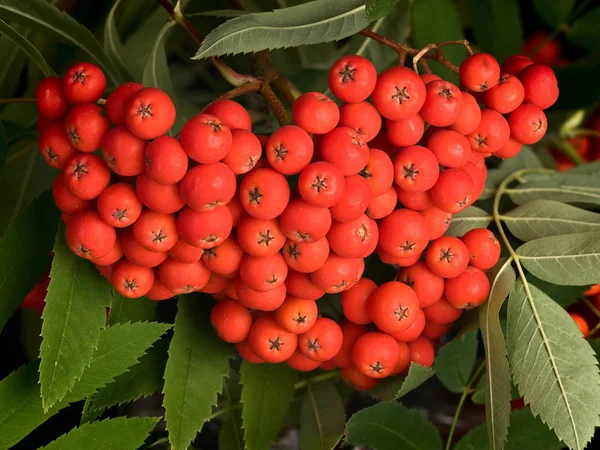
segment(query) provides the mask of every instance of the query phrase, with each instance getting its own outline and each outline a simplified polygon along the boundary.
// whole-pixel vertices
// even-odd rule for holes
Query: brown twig
[[[14,98],[8,98],[0,99],[0,104],[4,104],[23,103],[35,103],[37,99],[33,98],[21,97],[18,97]]]
[[[258,93],[262,86],[262,82],[257,82],[247,83],[241,86],[232,89],[226,92],[214,100],[200,112],[204,112],[211,104],[220,100],[236,98],[248,93]]]
[[[265,99],[274,113],[278,121],[281,126],[286,125],[291,123],[290,118],[285,108],[273,90],[268,82],[263,82],[259,92]]]

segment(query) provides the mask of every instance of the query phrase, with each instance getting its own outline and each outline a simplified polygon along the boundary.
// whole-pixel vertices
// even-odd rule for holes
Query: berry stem
[[[285,108],[271,87],[269,83],[265,81],[262,84],[259,92],[262,95],[269,105],[269,106],[274,113],[278,121],[281,126],[286,125],[291,123],[291,120]]]
[[[25,103],[35,103],[36,99],[35,98],[21,97],[17,97],[15,98],[8,98],[0,99],[0,104]]]
[[[309,378],[298,382],[294,386],[294,390],[298,390],[303,388],[310,384],[337,378],[340,376],[339,370],[333,370]]]
[[[234,88],[226,92],[214,100],[201,111],[204,112],[211,104],[220,100],[231,99],[238,97],[248,93],[258,93],[262,86],[262,82],[252,82],[250,83],[246,83],[240,86]]]
[[[585,161],[581,155],[577,151],[567,140],[556,137],[554,139],[558,147],[562,153],[566,156],[576,165],[580,165],[585,163]]]
[[[391,48],[398,53],[400,60],[400,65],[404,65],[405,60],[407,55],[416,55],[419,50],[411,48],[400,43],[390,39],[377,33],[367,29],[364,29],[359,33],[369,38],[377,41]]]

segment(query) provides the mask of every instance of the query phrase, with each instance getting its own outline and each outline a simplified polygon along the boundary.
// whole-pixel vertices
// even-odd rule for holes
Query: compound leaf
[[[332,450],[342,437],[346,420],[343,401],[338,391],[332,383],[327,381],[314,384],[309,384],[302,400],[300,414],[300,445],[302,450]]]
[[[470,331],[444,345],[440,350],[435,360],[434,367],[437,376],[440,381],[446,388],[452,392],[461,393],[467,384],[476,362],[477,356],[477,331]]]

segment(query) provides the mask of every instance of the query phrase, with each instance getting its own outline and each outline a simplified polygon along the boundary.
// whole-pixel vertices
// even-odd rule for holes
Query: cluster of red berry
[[[514,156],[524,144],[536,143],[545,133],[547,124],[543,110],[556,101],[558,91],[553,71],[522,56],[511,57],[501,67],[491,55],[477,54],[467,58],[460,68],[462,90],[432,74],[419,75],[406,67],[393,67],[378,75],[371,62],[360,56],[343,57],[331,67],[329,88],[343,103],[341,107],[321,93],[305,93],[293,104],[294,125],[283,126],[268,137],[252,134],[249,112],[232,100],[218,100],[183,126],[177,138],[165,135],[174,124],[176,112],[172,101],[163,91],[128,82],[112,92],[101,107],[106,82],[100,68],[86,62],[75,65],[61,78],[44,79],[36,90],[40,120],[40,150],[50,165],[61,170],[53,185],[54,198],[66,225],[66,240],[73,253],[92,261],[119,292],[128,297],[147,297],[156,301],[195,291],[213,294],[219,301],[211,312],[211,321],[224,341],[236,343],[239,353],[250,362],[284,362],[299,370],[342,368],[344,378],[358,388],[370,388],[381,378],[404,371],[412,361],[431,366],[434,355],[434,341],[445,334],[464,309],[482,304],[491,289],[484,271],[496,264],[501,246],[490,231],[476,228],[461,238],[444,236],[453,215],[471,205],[482,192],[487,174],[484,158],[492,154],[505,158]],[[374,253],[385,263],[402,267],[397,279],[379,286],[363,276],[365,258]],[[341,293],[345,319],[341,324],[319,315],[316,300],[327,294]]]

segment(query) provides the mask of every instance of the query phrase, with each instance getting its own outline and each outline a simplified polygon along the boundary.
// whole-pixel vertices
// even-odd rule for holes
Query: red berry
[[[305,355],[298,349],[297,349],[292,356],[291,356],[284,362],[288,365],[295,370],[303,372],[309,372],[314,370],[320,367],[322,363],[319,361],[314,360]]]
[[[510,74],[514,76],[518,76],[521,71],[526,67],[534,63],[528,56],[522,55],[514,55],[507,58],[501,65],[501,73],[505,73]]]
[[[83,103],[73,107],[65,119],[65,130],[72,145],[78,150],[85,152],[94,152],[100,148],[105,134],[109,131],[110,125],[101,108],[95,104],[91,103]]]
[[[428,268],[435,274],[444,278],[454,278],[461,274],[465,269],[469,262],[469,255],[468,250],[464,243],[458,238],[451,236],[444,236],[432,242],[427,249],[426,258]]]
[[[381,219],[385,217],[391,213],[395,209],[398,200],[395,189],[393,187],[389,187],[381,196],[373,197],[369,205],[366,214],[373,219]]]
[[[458,169],[448,169],[440,173],[439,179],[431,189],[430,194],[434,205],[446,212],[454,214],[461,211],[471,204],[475,189],[473,180],[469,174],[464,170],[460,168]]]
[[[143,267],[133,264],[125,259],[121,259],[113,268],[111,278],[111,282],[117,291],[126,297],[131,298],[138,298],[147,294],[154,284],[155,280],[154,272],[152,268]]]
[[[176,114],[175,106],[169,96],[161,90],[156,88],[148,87],[139,90],[132,95],[125,112],[125,122],[130,131],[140,138],[148,140],[156,138],[168,132],[175,122]]]
[[[301,128],[308,133],[319,134],[324,134],[336,127],[340,118],[340,111],[338,107],[329,97],[317,92],[309,92],[301,95],[292,105],[292,114],[294,122]]]
[[[421,336],[415,340],[408,343],[408,347],[410,354],[410,361],[425,367],[431,367],[433,364],[435,354],[435,350],[430,340],[425,337]]]
[[[285,209],[289,201],[290,195],[290,190],[287,181],[283,175],[273,169],[265,168],[255,169],[246,174],[240,183],[239,192],[241,203],[247,213],[255,218],[264,219],[273,219],[279,216]]]
[[[461,83],[468,89],[475,92],[483,92],[495,86],[498,82],[500,75],[500,66],[494,57],[485,53],[480,53],[469,56],[459,67],[459,75]]]
[[[94,264],[100,266],[109,266],[114,264],[119,261],[123,257],[123,253],[122,249],[118,240],[117,241],[111,250],[105,255],[101,257],[97,258],[92,258],[90,261]]]
[[[158,275],[162,283],[170,290],[176,294],[184,294],[201,290],[207,284],[210,277],[210,271],[200,261],[193,263],[184,263],[169,257],[163,263],[158,266]]]
[[[316,300],[320,298],[324,295],[324,291],[317,287],[312,281],[310,275],[298,272],[298,271],[290,269],[287,277],[285,281],[285,287],[290,295],[311,300]]]
[[[373,148],[369,150],[369,159],[366,166],[358,173],[368,181],[372,194],[375,197],[382,194],[391,187],[394,179],[394,166],[389,156],[381,150]]]
[[[212,210],[204,211],[197,211],[190,208],[184,208],[179,214],[177,221],[177,229],[180,236],[189,244],[199,248],[207,249],[215,247],[225,241],[231,233],[232,227],[232,222],[231,215],[228,209],[223,207],[219,207]]]
[[[519,79],[523,85],[525,92],[524,102],[534,104],[538,106],[542,109],[546,109],[553,105],[558,98],[559,90],[557,80],[553,70],[549,66],[541,64],[532,64],[523,69],[519,74]]]
[[[216,303],[213,307],[210,314],[211,323],[216,330],[220,338],[226,342],[233,343],[241,342],[246,340],[250,332],[252,325],[252,317],[247,308],[243,306],[237,301],[229,299],[225,299]]]
[[[429,240],[433,240],[442,236],[448,229],[452,220],[452,214],[442,210],[436,206],[433,205],[419,212],[427,223],[428,237]]]
[[[426,94],[426,88],[424,83],[420,77],[413,71],[407,67],[397,66],[386,70],[378,76],[376,85],[372,94],[372,98],[374,105],[383,117],[392,120],[398,120],[408,118],[417,114],[425,102]]]
[[[459,113],[454,123],[450,127],[450,129],[463,135],[467,135],[474,131],[478,127],[481,120],[481,110],[477,101],[471,94],[465,91],[461,91],[462,97]]]
[[[275,311],[274,316],[279,325],[288,331],[295,334],[301,334],[306,332],[311,329],[317,320],[318,314],[318,307],[314,301],[295,297],[288,297],[282,305]]]
[[[483,153],[493,153],[501,149],[506,143],[510,137],[510,128],[505,118],[499,113],[490,109],[481,110],[481,120],[478,127],[471,133],[467,136],[473,150]]]
[[[105,76],[100,68],[93,64],[85,62],[81,62],[76,64],[67,70],[62,80],[62,89],[67,100],[73,104],[95,102],[101,98],[106,88],[106,80]]]
[[[330,229],[332,223],[330,211],[326,208],[323,208],[310,205],[299,198],[295,198],[290,201],[286,208],[281,214],[279,218],[281,229],[287,238],[296,242],[315,242],[326,236]]]
[[[340,374],[345,382],[355,390],[360,391],[367,391],[372,389],[378,384],[379,380],[365,375],[353,367],[341,369]]]
[[[369,298],[367,304],[367,309],[369,316],[378,328],[387,333],[393,334],[401,332],[409,328],[416,319],[419,309],[419,301],[415,291],[405,284],[395,281],[391,281],[383,284],[374,291]]]
[[[269,291],[274,289],[281,285],[283,285],[288,272],[288,267],[280,253],[276,253],[272,255],[261,257],[256,257],[249,255],[245,255],[242,260],[240,265],[239,272],[240,278],[242,282],[252,289],[263,292]]]
[[[202,164],[212,164],[221,160],[227,155],[231,148],[232,144],[232,134],[229,127],[216,117],[208,114],[199,114],[186,122],[182,128],[179,137],[182,147],[190,158]]]
[[[310,275],[311,282],[319,289],[327,293],[336,293],[344,291],[352,287],[359,280],[362,275],[363,269],[361,266],[362,259],[352,258],[343,258],[331,252],[324,264],[317,270]]]
[[[416,114],[407,118],[398,120],[386,120],[387,137],[390,143],[391,144],[398,147],[404,147],[416,145],[422,137],[424,132],[424,119],[418,114]]]
[[[135,136],[125,126],[117,126],[106,133],[102,142],[102,151],[104,159],[111,170],[120,175],[125,176],[136,176],[144,171],[147,142]]]
[[[372,280],[365,278],[361,278],[353,287],[345,291],[341,295],[341,304],[344,315],[348,320],[354,323],[363,325],[371,322],[367,307],[368,300],[372,293],[377,289],[377,285]]]
[[[397,200],[405,207],[416,211],[420,211],[424,210],[428,208],[432,205],[432,202],[429,190],[425,191],[406,191],[400,187],[396,186],[394,191],[396,195]]]
[[[581,332],[584,338],[587,338],[589,334],[589,326],[586,320],[581,316],[575,313],[570,312],[569,314]]]
[[[304,355],[316,361],[326,361],[331,359],[341,350],[343,339],[343,334],[341,328],[334,320],[323,317],[317,319],[312,327],[298,337],[298,348]]]
[[[541,108],[533,104],[524,103],[511,113],[508,121],[510,128],[512,138],[520,143],[530,145],[538,142],[546,133],[548,124],[546,116]]]
[[[237,235],[240,245],[245,252],[253,256],[259,257],[272,255],[280,251],[286,242],[286,238],[280,227],[279,222],[275,219],[257,219],[248,215],[244,215],[240,220],[237,227]]]
[[[35,90],[36,96],[36,102],[38,113],[43,117],[49,119],[59,119],[63,117],[68,113],[70,106],[68,101],[62,90],[60,78],[55,76],[45,78],[38,83]]]
[[[428,232],[426,222],[418,212],[407,209],[399,209],[394,211],[382,220],[379,227],[379,244],[383,250],[391,255],[401,258],[407,258],[420,253],[424,250],[428,242]]]
[[[298,336],[287,331],[276,323],[275,319],[270,315],[266,315],[257,319],[254,323],[250,332],[249,339],[250,345],[255,354],[261,359],[270,363],[279,363],[285,361],[293,355],[298,345]]]
[[[362,325],[357,324],[347,320],[343,320],[340,324],[343,336],[343,341],[340,350],[331,361],[338,367],[343,368],[349,368],[353,366],[352,353],[354,345],[357,339],[368,331],[368,328]]]
[[[372,198],[371,188],[365,178],[357,174],[346,178],[343,192],[341,197],[337,203],[330,208],[331,215],[332,219],[341,222],[345,222],[353,220],[361,216],[366,210]]]
[[[378,332],[368,332],[359,337],[355,343],[352,352],[352,358],[354,367],[363,374],[372,378],[384,378],[391,374],[398,364],[400,357],[400,351],[397,343],[392,337],[387,334]]]
[[[236,279],[234,283],[235,292],[241,304],[251,309],[254,309],[260,311],[273,311],[280,307],[284,303],[286,296],[286,290],[285,285],[279,285],[276,288],[266,292],[256,290],[249,287],[243,283],[240,279]]]
[[[401,332],[392,334],[393,338],[400,343],[404,343],[411,342],[417,339],[422,333],[426,322],[425,315],[422,310],[418,310],[416,319],[411,326],[407,329]],[[397,372],[399,373],[408,366],[408,358],[404,363],[406,366],[396,369],[401,369]],[[401,345],[401,349],[406,349],[408,348]]]
[[[204,293],[213,294],[219,294],[223,292],[231,283],[230,279],[218,274],[211,273],[209,279],[207,283],[200,291]]]
[[[399,353],[400,354],[399,361],[396,367],[392,372],[391,375],[397,375],[408,371],[411,362],[410,359],[410,352],[408,346],[405,342],[399,341],[397,340],[398,343]],[[411,326],[412,330],[417,322]]]
[[[512,138],[510,138],[504,146],[499,150],[493,153],[498,158],[506,159],[511,158],[517,155],[520,151],[523,145],[523,144],[519,142]]]
[[[240,104],[232,100],[226,99],[222,99],[212,103],[205,108],[204,113],[210,115],[217,117],[219,119],[232,130],[236,129],[251,130],[252,124],[250,116],[247,110]]]
[[[380,131],[382,123],[381,117],[376,109],[369,102],[364,101],[356,103],[345,103],[339,107],[340,116],[339,121],[339,127],[347,127],[352,129],[360,135],[365,142],[371,141]]]
[[[434,154],[427,148],[420,146],[412,146],[401,149],[393,160],[394,170],[394,177],[396,184],[404,190],[409,191],[426,191],[436,184],[439,174],[439,167],[438,162]]]
[[[244,253],[235,236],[230,234],[230,237],[217,246],[206,250],[202,253],[202,260],[208,269],[215,273],[229,277],[236,274],[241,263]]]
[[[289,267],[302,273],[310,273],[319,269],[326,261],[330,251],[330,247],[327,238],[323,238],[313,243],[298,243],[288,239],[282,250],[282,254]]]
[[[167,185],[171,185],[179,182],[187,172],[188,168],[188,159],[186,154],[178,140],[169,136],[161,136],[148,144],[145,151],[145,166],[146,174],[155,182]]]
[[[98,198],[97,207],[100,217],[108,224],[118,228],[126,227],[134,223],[140,215],[142,210],[142,203],[138,198],[134,190],[130,185],[123,183],[117,183],[108,187],[102,192]]]
[[[73,146],[66,133],[62,122],[57,121],[49,124],[41,133],[39,141],[39,148],[42,155],[48,164],[52,167],[58,169],[63,169],[70,159],[78,153],[76,148]]]
[[[463,310],[455,307],[449,303],[444,296],[440,300],[429,306],[423,309],[427,322],[424,332],[427,331],[427,323],[445,324],[450,324],[458,319],[461,315]]]
[[[156,301],[161,301],[166,300],[172,298],[175,294],[165,287],[155,275],[154,283],[152,287],[145,295],[145,297],[151,300]]]
[[[110,171],[102,159],[98,156],[94,154],[78,154],[73,157],[65,167],[63,172],[65,185],[71,193],[84,200],[90,200],[98,197],[103,190],[108,186],[110,179]]]
[[[157,213],[149,210],[144,210],[136,221],[133,226],[133,234],[138,243],[148,250],[159,252],[161,251],[165,252],[171,249],[175,244],[179,238],[176,223],[176,219],[174,215]]]
[[[403,268],[399,273],[398,280],[406,284],[414,290],[418,298],[420,307],[423,308],[427,307],[438,301],[442,296],[444,292],[444,279],[438,275],[434,274],[428,267],[425,261],[420,261],[412,266]]]
[[[134,93],[144,88],[143,85],[135,82],[126,82],[118,87],[107,97],[105,107],[110,121],[115,125],[124,125],[128,103],[129,103]]]
[[[334,95],[344,102],[353,103],[360,102],[366,100],[373,91],[377,80],[377,75],[376,70],[372,63],[366,58],[356,55],[349,55],[341,58],[334,63],[329,72],[328,83],[330,89]]]
[[[58,208],[63,214],[72,215],[80,211],[92,209],[95,207],[93,200],[83,200],[72,193],[68,190],[65,184],[65,178],[62,172],[54,180],[52,189],[54,201]]]
[[[257,356],[252,349],[248,340],[241,342],[236,344],[237,351],[244,360],[249,362],[253,364],[260,364],[265,362]]]
[[[156,267],[166,260],[168,256],[168,252],[157,252],[151,251],[141,246],[134,238],[132,228],[127,228],[121,233],[119,240],[120,246],[124,255],[132,263],[144,267]]]
[[[314,206],[329,208],[337,203],[342,196],[345,185],[345,180],[342,172],[338,167],[325,161],[311,163],[301,171],[298,181],[298,190],[304,201]]]
[[[485,188],[485,182],[487,178],[487,168],[484,164],[483,168],[478,168],[475,164],[471,162],[467,162],[461,169],[468,173],[473,181],[474,187],[473,193],[469,202],[469,206],[476,201],[480,196]]]
[[[230,211],[232,216],[233,226],[236,227],[240,219],[244,213],[244,209],[238,196],[236,194],[230,202],[225,205]]]
[[[438,339],[448,333],[452,326],[452,322],[444,324],[440,324],[435,322],[432,322],[427,319],[426,320],[425,326],[423,331],[423,335],[429,339],[434,340]]]
[[[180,186],[181,197],[188,206],[198,211],[204,211],[213,209],[227,204],[234,196],[236,192],[236,179],[234,173],[223,163],[217,162],[217,163],[205,165],[201,164],[189,169],[181,181]]]
[[[105,223],[95,211],[82,211],[77,213],[70,219],[65,228],[65,235],[68,246],[75,254],[83,258],[90,259],[103,257],[111,251],[116,243],[116,233],[113,227]]]
[[[476,228],[467,232],[461,239],[467,248],[469,255],[469,264],[481,270],[487,270],[494,266],[498,261],[501,253],[501,248],[498,241],[492,232],[484,228]]]
[[[360,258],[372,246],[372,242],[375,237],[373,229],[373,225],[370,218],[364,214],[352,221],[344,222],[333,222],[327,236],[329,242],[332,250],[338,255],[344,258]]]
[[[242,129],[234,129],[232,132],[232,144],[230,150],[221,161],[231,169],[234,174],[244,174],[253,169],[260,158],[262,154],[262,148],[259,139],[250,131]]]
[[[524,89],[522,84],[517,77],[509,74],[502,74],[499,79],[498,84],[494,87],[486,91],[483,96],[483,100],[488,107],[493,109],[502,114],[507,114],[514,110],[523,102],[524,96]]]
[[[181,195],[179,185],[175,184],[171,185],[162,184],[155,181],[145,173],[142,173],[137,176],[136,183],[136,192],[138,197],[145,206],[158,213],[171,214],[181,210],[185,205]]]
[[[444,294],[449,303],[455,307],[461,309],[470,309],[474,307],[479,306],[487,300],[490,290],[490,284],[488,279],[484,272],[477,268],[473,267],[467,267],[459,276],[447,280],[445,286]]]
[[[426,86],[426,96],[425,101],[419,113],[425,121],[436,127],[446,127],[456,122],[461,108],[462,99],[462,95],[459,89],[451,83],[444,80],[436,80],[429,82]]]
[[[369,158],[369,150],[365,142],[359,134],[350,128],[344,127],[338,127],[323,136],[320,146],[320,153],[323,160],[333,164],[339,168],[345,176],[355,175],[362,170],[368,162]]]
[[[427,142],[427,147],[436,157],[440,165],[450,168],[459,168],[463,166],[468,162],[472,151],[468,139],[462,135],[454,131],[450,130],[441,129],[434,132],[429,138]]]
[[[313,141],[306,131],[299,127],[294,125],[287,125],[278,129],[268,138],[265,150],[266,158],[273,169],[285,175],[291,175],[299,173],[302,169],[308,165],[313,157],[314,147]]]

